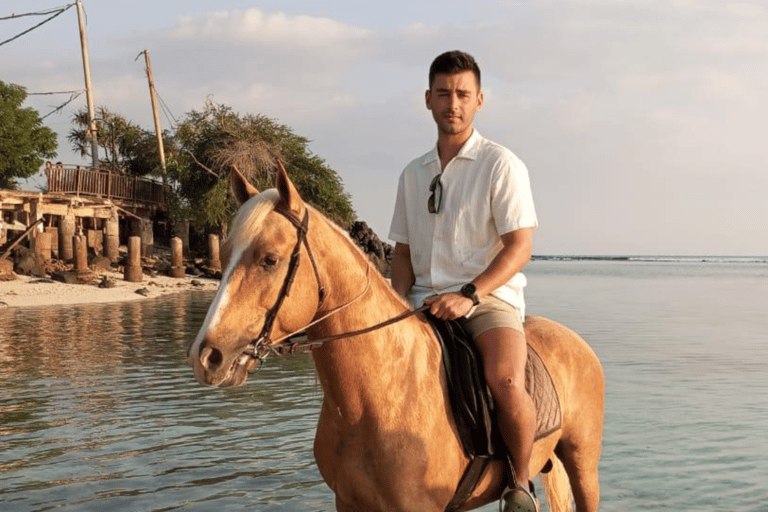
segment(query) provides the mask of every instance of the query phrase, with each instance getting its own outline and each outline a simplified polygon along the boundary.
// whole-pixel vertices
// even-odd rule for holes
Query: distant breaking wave
[[[548,261],[590,261],[645,262],[686,263],[718,263],[741,264],[768,264],[768,256],[594,256],[572,255],[534,255],[531,260]]]

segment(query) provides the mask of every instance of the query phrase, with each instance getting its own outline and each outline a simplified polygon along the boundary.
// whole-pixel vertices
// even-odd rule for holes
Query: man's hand
[[[473,308],[473,300],[457,292],[453,292],[429,297],[424,300],[424,304],[430,305],[430,313],[436,317],[445,320],[453,320],[461,317],[465,315]]]

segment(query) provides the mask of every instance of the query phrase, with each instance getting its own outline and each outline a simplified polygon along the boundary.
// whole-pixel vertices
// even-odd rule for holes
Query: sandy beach
[[[159,275],[152,277],[145,274],[142,282],[126,282],[121,272],[105,271],[95,284],[67,284],[45,278],[17,275],[15,280],[0,282],[0,310],[8,308],[48,306],[54,305],[121,302],[145,299],[188,290],[216,290],[219,284],[218,280],[189,276],[182,278],[173,278]],[[103,288],[98,286],[105,275],[114,285],[110,288]]]

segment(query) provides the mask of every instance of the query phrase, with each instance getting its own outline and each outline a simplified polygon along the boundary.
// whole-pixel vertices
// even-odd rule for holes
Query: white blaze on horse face
[[[207,312],[204,322],[194,342],[190,351],[190,357],[194,354],[199,354],[200,345],[210,331],[216,328],[221,319],[224,310],[229,303],[230,285],[231,277],[238,265],[245,251],[246,247],[237,247],[232,253],[228,266],[222,276],[219,288],[215,297]]]

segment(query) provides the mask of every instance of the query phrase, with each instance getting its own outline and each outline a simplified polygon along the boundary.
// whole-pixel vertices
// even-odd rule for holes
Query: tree
[[[178,157],[186,162],[168,173],[177,183],[178,205],[187,217],[193,218],[198,226],[210,228],[226,225],[236,209],[228,194],[230,168],[234,165],[261,190],[272,188],[274,181],[272,171],[278,158],[284,162],[290,177],[304,199],[345,229],[356,219],[350,197],[344,190],[342,181],[336,172],[329,168],[321,158],[311,153],[308,148],[308,139],[294,134],[290,128],[262,115],[241,115],[226,106],[208,102],[203,111],[191,111],[177,129],[176,136],[179,152]]]
[[[100,167],[139,176],[150,174],[159,174],[160,168],[160,161],[156,137],[154,133],[148,131],[129,121],[121,115],[113,112],[104,106],[99,106],[96,113],[97,137],[97,145],[103,150],[99,153],[105,156],[98,161]],[[73,149],[81,156],[91,158],[91,142],[86,136],[89,123],[88,110],[84,108],[74,113],[73,119],[73,127],[70,131],[68,137]],[[167,152],[173,147],[165,147]],[[165,134],[166,140],[171,139]]]
[[[54,158],[56,154],[57,142],[55,133],[49,128],[42,125],[42,119],[37,111],[31,108],[20,108],[27,96],[25,89],[20,86],[0,81],[0,188],[11,189],[17,186],[16,178],[27,178],[38,172],[46,159]]]

